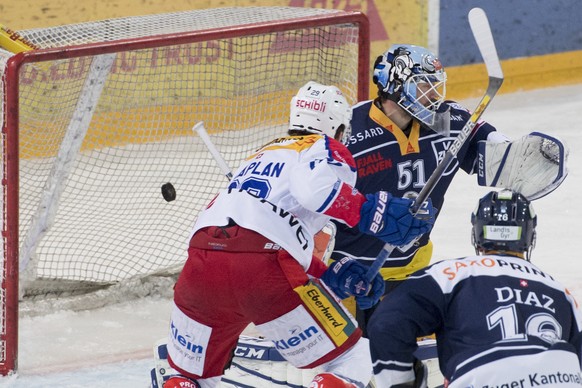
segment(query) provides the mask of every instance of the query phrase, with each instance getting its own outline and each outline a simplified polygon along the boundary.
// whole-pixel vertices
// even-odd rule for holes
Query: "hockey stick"
[[[17,32],[9,28],[4,25],[0,24],[0,47],[14,54],[26,51],[37,50],[41,48],[29,41]]]
[[[322,234],[318,233],[314,238],[315,244],[314,255],[321,258],[321,260],[327,263],[328,258],[331,257],[331,252],[334,246],[337,229],[333,223],[329,222],[321,230]],[[222,155],[213,143],[204,126],[202,121],[193,126],[193,131],[197,132],[207,147],[220,168],[228,180],[231,181],[233,177],[232,173]],[[325,246],[325,250],[318,251],[319,253],[315,251],[315,248]]]
[[[232,180],[233,176],[231,171],[226,162],[210,138],[204,126],[204,122],[198,122],[193,128],[192,130],[198,133],[198,134],[207,147],[219,167],[229,181]]]
[[[412,209],[414,214],[416,215],[421,206],[427,199],[432,191],[462,147],[471,134],[477,122],[503,83],[503,74],[495,45],[488,20],[484,11],[479,8],[472,8],[468,14],[469,22],[473,35],[485,64],[488,75],[488,84],[486,92],[475,109],[473,113],[441,160],[423,188],[415,199]],[[371,281],[383,266],[395,247],[387,243],[370,267],[367,273],[367,278]]]

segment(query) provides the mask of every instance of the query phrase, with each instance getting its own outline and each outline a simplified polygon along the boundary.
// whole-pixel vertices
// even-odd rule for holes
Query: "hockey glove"
[[[344,299],[350,296],[365,297],[368,292],[372,287],[366,276],[368,267],[348,257],[345,257],[340,260],[333,262],[320,278],[340,299]],[[375,286],[377,280],[376,277],[373,282]],[[376,300],[380,298],[381,294]]]
[[[385,282],[381,275],[377,273],[372,281],[371,287],[367,295],[363,296],[355,296],[355,300],[360,310],[365,310],[371,308],[378,303],[380,299],[383,295],[385,290]]]
[[[363,233],[374,236],[389,244],[396,246],[403,246],[408,244],[417,237],[430,232],[434,223],[436,210],[432,205],[430,199],[424,203],[415,217],[410,210],[414,202],[412,199],[405,198],[393,197],[389,192],[381,191],[374,194],[367,194],[366,199],[360,211],[359,229]]]

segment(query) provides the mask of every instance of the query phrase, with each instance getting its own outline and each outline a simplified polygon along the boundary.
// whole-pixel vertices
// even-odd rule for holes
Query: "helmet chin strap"
[[[401,97],[401,91],[397,91],[399,92],[389,93],[383,92],[381,93],[381,97],[387,100],[390,100],[396,103],[397,103],[400,101]]]

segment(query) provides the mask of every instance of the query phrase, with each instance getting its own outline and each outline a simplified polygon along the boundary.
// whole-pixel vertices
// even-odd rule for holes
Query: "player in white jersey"
[[[365,387],[371,378],[372,368],[368,344],[352,316],[338,303],[341,298],[355,295],[357,302],[367,307],[375,304],[383,292],[384,283],[379,275],[370,282],[366,276],[367,267],[348,258],[337,261],[329,268],[320,260],[313,257],[314,236],[332,218],[396,245],[412,241],[417,236],[430,230],[434,219],[434,209],[429,205],[422,219],[411,214],[412,200],[393,197],[386,191],[364,196],[355,189],[356,171],[353,157],[338,140],[349,127],[352,110],[337,87],[308,82],[291,101],[289,136],[273,140],[245,160],[235,173],[229,187],[221,191],[198,217],[189,242],[188,258],[175,287],[168,344],[169,364],[182,375],[168,379],[163,387],[216,387],[229,363],[240,334],[252,322],[260,333],[274,343],[277,350],[289,363],[299,368],[323,367],[326,372],[315,376],[312,385],[316,387]]]
[[[582,348],[582,315],[572,295],[553,277],[530,262],[530,255],[535,243],[537,218],[529,200],[514,191],[504,190],[490,193],[480,199],[477,210],[472,214],[472,240],[478,255],[459,259],[441,261],[413,274],[380,303],[370,321],[368,329],[377,387],[426,387],[424,368],[412,355],[417,347],[416,338],[435,332],[440,369],[446,379],[445,384],[448,388],[483,387],[581,387],[582,383],[580,364]]]

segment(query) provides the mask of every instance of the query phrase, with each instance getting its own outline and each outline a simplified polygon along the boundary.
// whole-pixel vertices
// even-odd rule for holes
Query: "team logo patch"
[[[450,146],[453,144],[454,140],[449,138],[437,140],[430,142],[435,156],[435,158],[437,164],[441,162]],[[449,165],[447,169],[442,175],[446,176],[452,173],[457,169],[459,164],[457,159],[455,158],[453,162]]]

